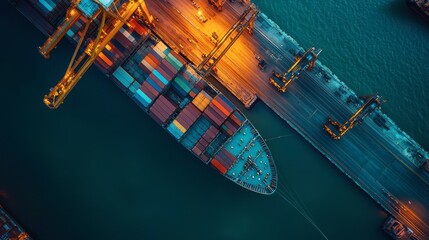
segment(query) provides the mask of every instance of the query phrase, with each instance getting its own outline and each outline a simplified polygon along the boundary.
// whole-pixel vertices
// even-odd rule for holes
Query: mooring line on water
[[[312,217],[305,205],[298,197],[298,196],[294,190],[295,197],[289,192],[287,187],[279,181],[281,187],[285,189],[279,189],[278,193],[279,193],[280,197],[284,200],[296,210],[322,235],[324,239],[328,240],[328,238],[314,221]],[[287,195],[289,195],[291,199],[288,199]],[[302,206],[300,202],[300,200],[302,202]],[[283,190],[284,192],[281,191]]]
[[[283,188],[285,192],[289,192],[290,197],[294,199],[294,200],[301,208],[310,218],[314,218],[313,217],[310,212],[307,208],[304,201],[300,199],[297,193],[292,186],[288,187],[283,183],[279,181],[280,186],[283,187]],[[291,190],[288,190],[289,189]]]
[[[323,232],[313,220],[308,216],[300,210],[288,199],[281,193],[279,191],[279,195],[288,203],[300,213],[315,229],[322,235],[324,239],[328,240],[327,236],[323,233]]]
[[[267,142],[273,140],[279,139],[287,137],[297,135],[294,133],[291,134],[283,135],[267,139],[263,139]]]

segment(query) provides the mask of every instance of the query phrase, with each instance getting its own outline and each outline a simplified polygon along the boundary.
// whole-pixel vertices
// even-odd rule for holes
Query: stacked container
[[[192,150],[196,155],[201,156],[206,149],[216,136],[219,132],[219,130],[212,125],[211,125],[202,136],[197,143],[192,149]],[[208,160],[207,158],[206,162]]]
[[[212,166],[213,166],[223,174],[225,174],[227,171],[237,160],[231,153],[224,148],[222,148],[217,154],[210,162]]]
[[[204,91],[199,92],[192,101],[192,102],[199,110],[203,112],[209,104],[212,99],[213,98],[209,95],[203,90]]]
[[[146,59],[150,59],[151,62],[153,57],[153,62],[157,61],[157,64],[152,66],[153,69],[148,76],[141,85],[138,94],[143,98],[140,98],[141,102],[146,109],[151,103],[169,84],[178,72],[169,62],[164,59],[160,58],[160,55],[156,55],[152,51],[142,60],[142,63]],[[149,58],[147,56],[151,56]]]
[[[221,94],[219,94],[213,99],[204,111],[204,115],[209,119],[211,120],[214,125],[218,128],[219,128],[235,108],[233,104],[228,100],[227,100],[225,96]]]
[[[80,17],[74,25],[67,31],[66,36],[67,36],[75,42],[77,43],[79,40],[81,36],[81,32],[83,31],[85,24],[85,22],[86,20],[84,16],[80,16]]]
[[[114,71],[112,75],[116,81],[117,80],[121,85],[120,86],[122,90],[128,89],[135,80],[131,75],[120,66]]]
[[[168,128],[176,138],[178,139],[183,136],[182,135],[186,133],[195,122],[201,114],[201,112],[192,104],[188,104],[178,115],[172,122]],[[176,133],[178,134],[173,134],[174,133],[172,132]]]
[[[205,117],[201,116],[191,127],[181,141],[184,146],[189,150],[191,150],[203,135],[210,127],[211,125],[210,123]]]
[[[240,127],[243,124],[244,118],[245,120],[244,116],[237,111],[235,109],[234,113],[229,116],[226,121],[222,124],[221,129],[223,131],[229,136],[232,136]]]
[[[30,0],[29,2],[33,4],[44,16],[46,16],[52,12],[52,11],[60,5],[64,12],[63,15],[65,12],[64,10],[68,8],[62,6],[66,6],[65,1],[61,0]]]
[[[120,61],[124,59],[137,46],[141,40],[146,38],[149,33],[149,28],[145,27],[143,22],[135,18],[131,18],[128,25],[126,23],[106,46],[96,59],[96,62],[99,66],[104,72],[108,73],[112,66],[120,64]]]
[[[151,107],[149,111],[149,115],[159,124],[162,125],[166,123],[166,122],[175,111],[178,107],[169,100],[162,95],[160,95]]]

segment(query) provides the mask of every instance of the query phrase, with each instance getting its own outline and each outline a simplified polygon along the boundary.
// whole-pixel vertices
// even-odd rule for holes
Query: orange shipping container
[[[235,115],[231,115],[230,118],[232,120],[239,126],[241,126],[241,124],[242,124],[239,120]]]
[[[217,159],[213,158],[211,162],[211,164],[223,174],[225,174],[227,171],[226,167],[223,166]]]
[[[217,99],[213,99],[212,103],[226,116],[229,116],[230,114],[231,113],[227,111],[227,109],[218,102]]]
[[[100,58],[106,63],[109,67],[112,66],[113,62],[102,52],[100,52],[99,57]]]

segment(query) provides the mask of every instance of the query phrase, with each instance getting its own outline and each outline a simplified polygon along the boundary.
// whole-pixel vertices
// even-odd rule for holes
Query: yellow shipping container
[[[184,133],[188,130],[186,129],[176,120],[174,120],[173,123],[182,133]]]

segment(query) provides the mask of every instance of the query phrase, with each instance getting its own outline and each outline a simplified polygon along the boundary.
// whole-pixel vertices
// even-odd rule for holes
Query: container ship
[[[173,50],[150,30],[151,29],[134,14],[103,49],[95,61],[95,65],[104,73],[144,111],[186,148],[204,163],[211,166],[224,176],[242,187],[255,192],[268,195],[275,192],[277,184],[277,176],[276,167],[269,149],[264,140],[252,124],[235,105],[213,86],[205,80],[195,66]],[[10,2],[46,35],[52,34],[66,15],[71,2],[62,0],[15,0]],[[73,44],[78,44],[79,39],[85,25],[85,13],[96,11],[83,5],[89,1],[80,1],[81,16],[74,20],[75,24],[67,31],[66,36]]]
[[[429,1],[427,0],[406,0],[407,5],[412,9],[417,12],[421,15],[427,20],[429,21]]]
[[[11,239],[22,240],[31,240],[32,238],[15,222],[3,208],[0,204],[0,239],[5,240]]]

